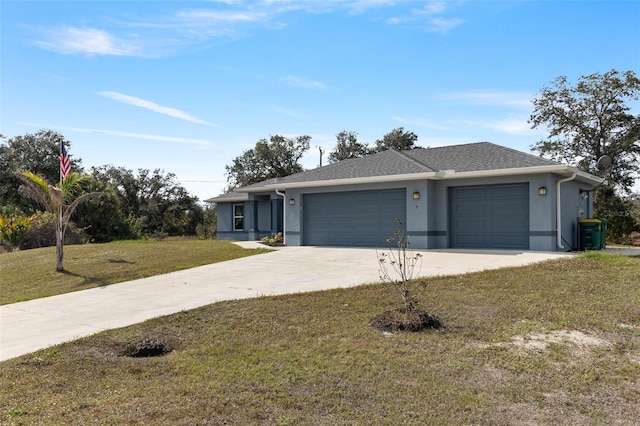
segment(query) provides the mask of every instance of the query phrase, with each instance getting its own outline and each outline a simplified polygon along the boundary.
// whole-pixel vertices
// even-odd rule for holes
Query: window
[[[233,209],[234,231],[243,230],[244,230],[244,205],[242,204],[234,204]]]

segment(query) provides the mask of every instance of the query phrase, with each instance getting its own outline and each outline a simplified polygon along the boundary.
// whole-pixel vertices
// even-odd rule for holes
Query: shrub
[[[19,246],[21,250],[54,246],[56,245],[56,216],[47,212],[37,215]],[[77,228],[74,223],[70,222],[65,233],[65,244],[79,244],[84,242],[81,232]]]
[[[262,238],[261,241],[264,244],[271,246],[283,246],[284,244],[284,238],[282,233],[277,233],[279,234],[267,236]]]
[[[20,215],[16,216],[13,215],[7,218],[0,215],[0,244],[8,248],[10,251],[18,247],[27,234],[32,222],[36,219],[35,215],[29,216],[29,217]]]
[[[379,275],[382,280],[391,284],[396,289],[402,300],[406,312],[411,312],[417,307],[418,303],[411,291],[411,283],[415,275],[419,274],[422,263],[422,255],[409,249],[409,245],[408,238],[404,230],[400,229],[394,232],[393,236],[386,238],[387,250],[377,251],[379,271]],[[402,222],[397,218],[398,225],[402,226]]]

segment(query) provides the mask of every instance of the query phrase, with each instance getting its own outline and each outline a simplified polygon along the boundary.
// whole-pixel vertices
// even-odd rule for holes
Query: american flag
[[[63,143],[61,143],[60,158],[60,171],[61,179],[65,178],[71,173],[71,169],[70,160],[65,147]]]

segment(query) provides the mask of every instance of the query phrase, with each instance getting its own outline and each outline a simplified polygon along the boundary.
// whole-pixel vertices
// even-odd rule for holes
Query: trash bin
[[[600,250],[602,247],[602,238],[603,234],[602,229],[602,221],[599,219],[579,219],[580,245],[581,250]]]
[[[601,249],[605,249],[606,247],[606,242],[607,224],[607,220],[603,218],[598,218],[601,222]]]

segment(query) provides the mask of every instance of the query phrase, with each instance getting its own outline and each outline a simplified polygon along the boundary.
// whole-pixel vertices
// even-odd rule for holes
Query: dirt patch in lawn
[[[574,355],[581,356],[587,355],[593,348],[604,346],[611,346],[612,343],[602,338],[587,334],[577,330],[556,330],[545,333],[534,333],[524,336],[516,336],[512,338],[512,343],[519,348],[536,351],[546,351],[550,345],[555,344],[565,345],[571,348]]]

